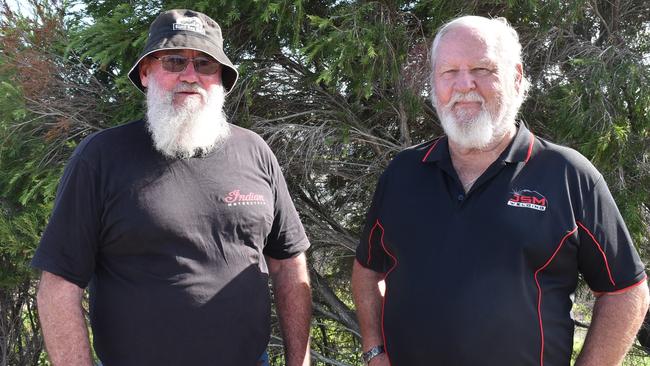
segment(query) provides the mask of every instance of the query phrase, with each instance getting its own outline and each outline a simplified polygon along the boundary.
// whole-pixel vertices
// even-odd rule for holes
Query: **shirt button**
[[[459,200],[457,201],[462,201],[464,200],[464,196],[463,194],[459,194],[457,198]]]

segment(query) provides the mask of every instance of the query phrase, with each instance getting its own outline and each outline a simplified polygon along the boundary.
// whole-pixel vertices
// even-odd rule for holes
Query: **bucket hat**
[[[222,64],[222,83],[227,93],[231,91],[238,77],[238,72],[223,50],[223,39],[220,26],[212,19],[203,13],[185,9],[175,9],[161,13],[150,26],[147,42],[137,61],[128,73],[128,77],[137,88],[143,92],[145,91],[140,79],[138,66],[145,57],[156,51],[172,49],[191,49],[206,53]]]

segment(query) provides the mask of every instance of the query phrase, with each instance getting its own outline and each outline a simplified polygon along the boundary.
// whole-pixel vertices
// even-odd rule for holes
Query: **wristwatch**
[[[374,346],[371,348],[366,352],[362,354],[362,359],[367,366],[371,360],[377,356],[385,352],[384,346],[382,345],[376,345],[378,346]]]

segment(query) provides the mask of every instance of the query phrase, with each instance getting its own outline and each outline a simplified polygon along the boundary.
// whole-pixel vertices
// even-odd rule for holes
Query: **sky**
[[[21,10],[19,11],[25,15],[25,11],[32,8],[26,0],[5,0],[5,1],[13,11]]]

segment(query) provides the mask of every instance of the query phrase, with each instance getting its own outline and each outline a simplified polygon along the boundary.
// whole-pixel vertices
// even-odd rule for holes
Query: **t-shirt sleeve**
[[[94,272],[95,264],[95,255],[98,247],[99,237],[100,209],[98,187],[98,178],[94,169],[76,153],[68,163],[59,184],[52,214],[49,222],[42,236],[39,246],[31,263],[33,267],[58,275],[82,288],[86,287]]]
[[[601,177],[595,184],[592,191],[584,197],[581,215],[577,222],[580,244],[578,254],[578,262],[579,268],[590,288],[596,292],[615,292],[637,284],[645,278],[644,266],[635,248],[621,215],[605,182]]]
[[[380,209],[382,205],[382,201],[385,185],[383,175],[379,180],[375,190],[372,202],[367,214],[366,220],[359,244],[356,251],[356,259],[361,265],[376,272],[385,273],[389,268],[391,261],[384,248],[383,241],[383,227],[380,220]]]
[[[270,152],[271,170],[271,181],[274,186],[274,215],[272,227],[267,239],[264,249],[264,254],[276,259],[285,259],[293,257],[307,250],[310,245],[299,217],[289,193],[286,182],[274,155]]]

